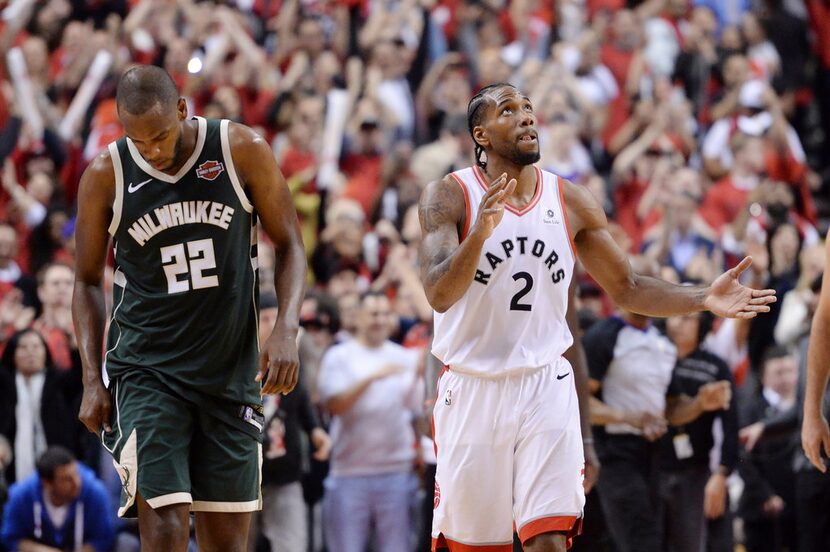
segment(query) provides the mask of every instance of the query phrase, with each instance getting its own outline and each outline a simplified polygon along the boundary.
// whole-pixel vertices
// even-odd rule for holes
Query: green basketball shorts
[[[102,432],[102,442],[111,454],[122,484],[121,503],[117,514],[121,517],[135,517],[137,512],[136,497],[139,493],[153,509],[175,504],[190,504],[190,511],[215,512],[248,512],[261,509],[260,487],[262,422],[256,406],[221,403],[202,394],[163,382],[155,372],[145,369],[137,369],[110,382],[113,407],[110,432]]]

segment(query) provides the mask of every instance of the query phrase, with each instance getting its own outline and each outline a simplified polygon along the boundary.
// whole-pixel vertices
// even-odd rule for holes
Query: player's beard
[[[518,166],[532,165],[540,161],[541,157],[540,149],[537,147],[535,151],[523,151],[520,149],[518,144],[515,144],[507,157],[510,162]]]
[[[175,144],[174,149],[171,167],[179,167],[183,163],[182,154],[182,145],[184,132],[180,132]]]

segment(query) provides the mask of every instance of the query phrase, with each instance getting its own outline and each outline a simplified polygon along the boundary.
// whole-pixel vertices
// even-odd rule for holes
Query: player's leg
[[[247,552],[247,542],[252,512],[233,513],[223,512],[202,512],[195,512],[196,538],[200,552]]]
[[[198,407],[189,460],[193,501],[191,509],[195,514],[197,542],[201,552],[246,552],[252,512],[260,510],[262,504],[260,492],[261,459],[260,428],[252,425],[241,418],[228,414],[237,413],[240,409],[204,403]],[[203,397],[193,400],[201,401]]]
[[[512,552],[512,478],[513,446],[516,428],[515,416],[516,398],[505,391],[507,377],[493,380],[461,375],[451,370],[443,374],[439,382],[439,392],[433,415],[437,460],[432,537],[434,550],[474,550],[479,547],[490,552]]]
[[[136,498],[138,513],[141,548],[142,552],[156,552],[162,550],[173,552],[186,552],[188,548],[189,534],[189,504],[176,504],[155,508],[151,507],[143,497],[139,494]]]
[[[187,464],[193,423],[189,404],[148,372],[138,372],[112,381],[113,406],[112,431],[103,435],[102,443],[112,455],[122,486],[121,504],[118,512],[119,516],[134,516],[137,512],[143,550],[166,550],[181,552],[186,551],[189,533],[190,477]]]
[[[530,538],[523,545],[524,552],[566,552],[567,548],[567,535],[563,532],[558,532],[554,533],[543,533]]]
[[[515,445],[513,480],[514,503],[513,508],[518,533],[525,549],[537,552],[564,552],[568,540],[579,534],[585,498],[582,486],[584,462],[578,404],[572,376],[560,379],[556,378],[557,373],[566,374],[572,369],[563,359],[552,365],[525,375],[522,382],[518,383],[521,389],[519,402],[523,405],[522,422]]]

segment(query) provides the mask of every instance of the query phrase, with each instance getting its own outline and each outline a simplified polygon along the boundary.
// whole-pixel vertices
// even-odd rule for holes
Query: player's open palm
[[[739,281],[740,276],[752,263],[751,257],[745,257],[737,266],[725,272],[713,282],[704,301],[705,308],[715,314],[723,317],[748,319],[770,310],[769,304],[776,301],[774,289],[756,290],[742,285]]]
[[[262,383],[261,395],[265,395],[281,393],[286,394],[292,391],[296,385],[298,380],[299,359],[295,337],[289,334],[285,335],[274,332],[267,340],[260,354],[260,368],[255,380]]]
[[[107,432],[111,432],[110,420],[112,405],[111,395],[102,382],[91,383],[84,386],[81,405],[79,411],[79,419],[88,430],[96,435],[100,433],[102,429]]]
[[[483,197],[479,206],[479,210],[473,231],[479,233],[483,239],[489,238],[492,234],[495,228],[501,221],[503,217],[507,199],[515,189],[517,183],[515,179],[508,180],[506,174],[503,174],[491,183],[489,188]]]

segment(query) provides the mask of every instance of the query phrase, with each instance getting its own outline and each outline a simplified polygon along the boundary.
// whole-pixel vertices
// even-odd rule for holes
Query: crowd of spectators
[[[251,550],[426,551],[433,498],[434,457],[427,427],[437,369],[430,354],[432,312],[419,280],[417,199],[426,183],[474,163],[466,111],[468,99],[483,85],[509,81],[527,93],[536,106],[542,167],[591,190],[606,209],[614,237],[640,269],[678,283],[706,284],[746,255],[754,257],[745,284],[776,289],[779,299],[770,313],[751,320],[713,320],[703,315],[656,321],[618,310],[578,267],[580,317],[595,398],[598,452],[606,467],[590,496],[578,549],[589,550],[713,550],[816,552],[830,548],[830,479],[811,467],[800,451],[798,426],[810,323],[822,277],[830,177],[830,2],[819,0],[11,0],[0,15],[0,348],[0,505],[15,482],[5,511],[0,546],[16,548],[29,495],[47,496],[45,514],[58,526],[78,512],[49,501],[63,495],[74,505],[95,488],[95,505],[116,504],[120,486],[98,441],[76,422],[81,389],[80,362],[71,319],[75,205],[80,175],[96,153],[122,134],[113,99],[118,76],[133,63],[155,63],[172,74],[193,115],[245,122],[269,141],[295,202],[311,267],[299,338],[303,380],[295,395],[266,401],[264,508],[252,531]],[[137,551],[136,523],[116,520],[114,505],[109,519],[84,550]],[[264,246],[259,252],[264,324],[274,318],[273,257]],[[68,473],[64,495],[53,492],[56,470]]]

